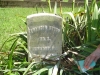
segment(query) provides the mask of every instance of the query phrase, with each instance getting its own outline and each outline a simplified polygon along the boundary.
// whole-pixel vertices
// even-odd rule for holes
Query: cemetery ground
[[[0,8],[0,49],[0,75],[54,75],[87,75],[84,73],[80,72],[80,71],[77,67],[77,65],[73,62],[73,58],[75,60],[84,60],[86,56],[87,56],[95,50],[98,43],[99,42],[100,42],[99,34],[100,32],[98,31],[100,29],[98,25],[99,25],[100,22],[99,21],[100,17],[98,12],[98,8],[95,2],[93,2],[94,4],[94,6],[89,9],[91,10],[89,10],[86,8],[85,8],[88,12],[85,13],[83,7],[73,8],[73,10],[72,12],[72,8],[62,7],[62,12],[60,8],[57,8],[57,10],[58,11],[54,12],[54,8],[52,8],[52,12],[49,11],[49,8],[17,8],[19,7],[13,8]],[[37,62],[39,63],[33,62],[27,62],[28,58],[27,39],[27,28],[26,17],[29,15],[36,13],[42,13],[40,12],[55,13],[57,14],[55,15],[59,15],[63,17],[63,25],[62,29],[63,41],[63,53],[60,58],[61,60],[62,61],[57,61],[45,60],[45,58],[43,62]],[[88,73],[91,75],[100,75],[100,66],[98,61],[97,64],[93,70],[89,70]],[[95,33],[95,28],[94,28],[93,32],[91,32],[91,28],[95,27],[93,26],[92,27],[88,26],[91,24],[93,24],[92,25],[96,24],[98,28],[97,32],[99,33]],[[96,15],[91,15],[91,14],[95,14]],[[91,9],[94,9],[94,12],[93,10]],[[63,14],[60,13],[63,12]],[[92,20],[91,18],[92,16]],[[90,35],[91,33],[91,37]],[[92,10],[92,13],[91,11]],[[94,37],[96,38],[93,38]]]
[[[43,8],[20,8],[17,7],[13,8],[0,8],[0,25],[1,23],[0,32],[0,56],[1,54],[0,59],[1,62],[0,63],[1,64],[0,67],[0,74],[3,75],[3,74],[8,75],[14,74],[15,75],[23,75],[21,74],[25,73],[25,69],[27,68],[30,63],[27,62],[27,56],[28,58],[27,52],[27,48],[26,50],[27,46],[26,41],[27,41],[25,37],[23,37],[24,32],[25,33],[27,32],[26,17],[29,15],[37,13],[41,13],[44,12],[49,13],[49,9],[47,8],[41,9]],[[32,68],[35,69],[34,72],[40,69],[41,68],[43,67],[39,64],[37,64]],[[73,9],[71,8],[64,7],[62,8],[63,12],[70,11]],[[20,37],[21,38],[20,41],[16,40],[18,41],[16,42],[20,44],[17,44],[15,42],[16,37]],[[60,13],[60,8],[58,8],[57,11],[57,13],[61,14]],[[17,48],[13,49],[14,44],[15,45],[17,45]],[[19,45],[23,46],[21,47],[25,46],[24,48],[18,47]],[[11,71],[10,71],[12,67],[14,68],[12,73]],[[24,38],[25,42],[24,43],[21,39]],[[77,8],[75,8],[75,12],[76,11],[79,9]],[[54,12],[54,10],[52,7],[52,12]],[[79,8],[81,9],[83,8],[81,7]],[[22,36],[20,36],[21,34],[22,34]],[[13,55],[12,53],[13,51]],[[30,72],[29,74],[31,74]],[[14,65],[11,65],[12,64]],[[37,65],[39,66],[36,66]]]
[[[34,8],[21,8],[15,7],[17,8],[0,8],[0,23],[2,26],[0,28],[1,29],[0,32],[0,39],[1,37],[0,42],[0,46],[2,46],[3,42],[12,34],[17,33],[26,32],[26,28],[27,30],[26,26],[25,21],[26,23],[26,17],[29,15],[36,13],[42,13],[43,11],[43,9],[41,8],[36,8],[38,9]],[[62,10],[65,12],[67,11],[71,11],[73,9],[71,8],[64,7]],[[4,50],[8,50],[10,45],[10,43],[6,43],[6,47],[5,45]],[[49,8],[44,8],[44,12],[50,13],[49,12]],[[57,9],[57,13],[60,13],[60,9]],[[76,12],[78,9],[79,8],[75,8]],[[53,9],[52,10],[53,12]]]

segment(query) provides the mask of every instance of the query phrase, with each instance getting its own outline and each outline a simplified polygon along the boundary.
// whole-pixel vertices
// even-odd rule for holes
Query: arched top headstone
[[[34,14],[27,16],[27,26],[28,42],[29,57],[29,61],[33,61],[32,60],[36,61],[40,61],[42,58],[47,59],[54,60],[59,59],[57,58],[61,55],[62,51],[62,18],[59,16],[54,14],[44,13],[40,13],[38,14]]]

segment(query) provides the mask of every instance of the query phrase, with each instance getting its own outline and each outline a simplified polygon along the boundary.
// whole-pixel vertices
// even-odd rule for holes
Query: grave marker
[[[56,60],[62,53],[62,18],[59,16],[53,14],[45,13],[41,13],[37,14],[34,14],[27,16],[27,27],[28,43],[29,57],[29,61],[33,61],[32,60],[36,61],[40,61],[42,57],[43,58],[52,60]]]

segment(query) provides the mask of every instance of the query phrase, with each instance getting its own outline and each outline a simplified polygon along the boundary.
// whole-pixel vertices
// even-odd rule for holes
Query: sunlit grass
[[[1,47],[4,41],[8,38],[10,34],[21,32],[23,32],[27,31],[26,24],[23,22],[26,22],[26,17],[31,14],[38,13],[40,13],[44,11],[45,12],[49,13],[49,8],[42,8],[44,9],[40,8],[20,8],[16,7],[14,8],[0,8],[0,47]],[[72,11],[72,8],[64,7],[62,9],[63,12]],[[4,45],[4,50],[8,50],[10,45],[10,43],[6,43],[5,47]],[[57,13],[59,16],[60,12],[60,8],[57,8]],[[53,7],[52,10],[52,14],[54,10],[54,9]],[[78,9],[79,8],[75,8],[76,12]]]

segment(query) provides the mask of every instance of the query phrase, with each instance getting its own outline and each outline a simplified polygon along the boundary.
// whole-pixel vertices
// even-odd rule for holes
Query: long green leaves
[[[92,0],[94,1],[90,3],[92,3],[89,7],[88,0],[85,0],[85,7],[84,11],[78,12],[78,14],[70,12],[66,12],[62,14],[70,15],[68,17],[70,16],[72,20],[72,23],[69,22],[70,20],[68,22],[70,23],[68,24],[67,23],[64,25],[69,25],[70,26],[65,26],[64,31],[66,31],[64,33],[65,36],[64,35],[64,38],[70,35],[70,33],[72,33],[72,37],[77,31],[77,34],[76,34],[79,39],[79,42],[81,42],[80,45],[84,44],[85,43],[94,41],[99,37],[98,33],[99,35],[99,23],[98,25],[99,20],[98,15],[99,15],[98,12],[98,7],[95,1],[96,0]],[[76,42],[71,39],[70,41],[73,41],[74,45],[74,46],[78,44],[74,43]],[[67,27],[71,28],[70,32],[68,28],[67,29],[66,27]],[[65,35],[65,34],[66,33],[68,33],[68,35]],[[74,32],[71,31],[75,31],[76,32]],[[93,7],[90,7],[91,6]],[[70,27],[71,26],[73,27]]]
[[[65,14],[67,16],[66,21],[65,23],[64,21],[64,31],[63,29],[64,33],[63,31],[64,37],[64,46],[66,49],[67,50],[77,50],[79,55],[87,56],[93,52],[96,48],[98,44],[100,44],[99,40],[96,39],[100,39],[100,24],[99,26],[100,20],[100,16],[97,3],[96,4],[96,0],[92,0],[91,4],[88,0],[85,0],[84,9],[85,10],[81,10],[77,12],[73,12],[74,10],[71,12],[66,12],[62,14]],[[79,57],[78,56],[79,60],[83,59],[85,58]],[[74,8],[73,6],[72,8]],[[71,74],[70,72],[69,74]]]
[[[35,64],[36,64],[36,62],[32,62],[27,68],[23,74],[23,75],[27,75],[27,73],[31,67]]]
[[[49,10],[49,12],[52,12],[51,6],[51,2],[52,1],[48,0]]]
[[[55,1],[54,10],[54,14],[57,14],[57,1]]]
[[[8,69],[12,70],[13,66],[13,58],[12,60],[13,56],[13,53],[16,47],[17,42],[18,38],[16,38],[13,44],[10,49],[11,52],[10,53],[8,57]]]
[[[44,68],[43,68],[39,70],[35,73],[31,75],[37,75],[43,73],[43,72],[48,70],[48,68],[46,67]]]
[[[88,5],[86,10],[87,16],[86,14],[87,21],[87,25],[86,23],[87,27],[87,42],[91,42],[96,40],[98,37],[97,32],[98,34],[99,30],[98,32],[99,28],[98,20],[99,22],[98,15],[99,15],[98,12],[98,7],[96,3],[95,2],[94,4],[95,0],[93,0],[92,6],[94,7],[89,8],[89,7]]]
[[[96,39],[98,30],[99,29],[98,18],[98,9],[97,4],[95,4],[93,13],[92,20],[92,26],[91,31],[92,29],[92,36],[94,37],[91,37],[91,41],[94,41]]]
[[[87,27],[86,32],[86,36],[87,34],[85,41],[86,42],[90,42],[91,40],[91,16],[90,11],[91,13],[90,9],[89,11],[88,0],[86,0],[85,8],[86,14],[86,27],[87,25],[86,29]]]
[[[78,30],[78,26],[74,16],[72,12],[66,12],[62,14],[66,14],[69,15],[72,19],[73,23],[74,21],[74,26],[73,26],[77,33],[80,41],[82,43],[81,37],[79,31]]]

